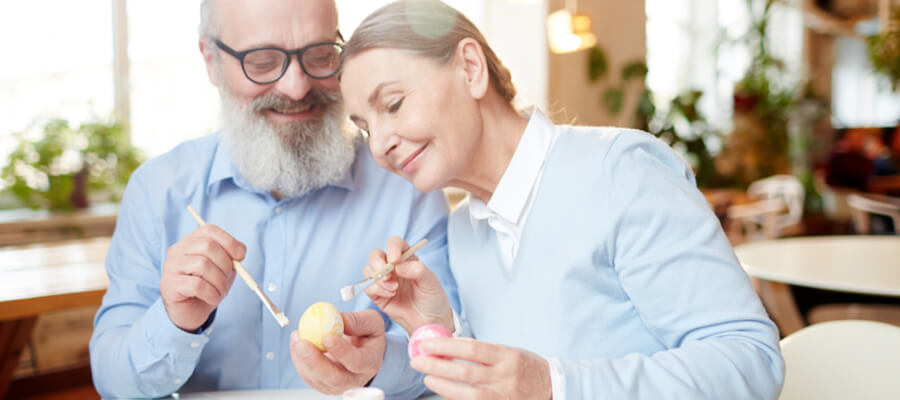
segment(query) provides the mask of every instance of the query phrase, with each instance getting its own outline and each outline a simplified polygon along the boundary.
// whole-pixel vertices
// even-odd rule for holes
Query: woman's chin
[[[421,177],[413,177],[410,181],[416,189],[422,192],[427,193],[440,188],[438,181],[434,179]]]

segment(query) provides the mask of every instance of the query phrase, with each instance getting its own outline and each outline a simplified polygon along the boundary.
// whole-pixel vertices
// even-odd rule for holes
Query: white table
[[[784,335],[790,334],[806,325],[796,306],[788,284],[821,289],[879,296],[900,297],[900,236],[875,236],[855,235],[788,238],[747,243],[734,247],[737,256],[748,275],[757,279],[754,283],[773,318]]]
[[[325,395],[311,389],[277,389],[273,390],[257,390],[235,391],[203,392],[186,394],[172,397],[179,399],[215,399],[238,400],[264,399],[271,400],[341,400],[341,395],[333,396]],[[419,400],[441,400],[442,398],[435,395],[422,397]]]

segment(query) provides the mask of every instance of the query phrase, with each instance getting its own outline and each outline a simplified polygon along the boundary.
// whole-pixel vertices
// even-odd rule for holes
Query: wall
[[[600,100],[604,87],[602,83],[592,84],[587,77],[587,51],[565,54],[549,54],[548,98],[550,115],[557,123],[573,123],[581,125],[629,125],[636,100],[641,88],[632,86],[626,96],[626,103],[621,114],[617,116],[610,116]],[[621,67],[631,61],[646,58],[646,25],[645,2],[641,0],[583,0],[578,2],[579,12],[589,15],[593,21],[592,28],[598,39],[598,44],[604,48],[609,65],[608,78],[619,79]],[[550,13],[564,7],[565,0],[548,0],[548,9]]]

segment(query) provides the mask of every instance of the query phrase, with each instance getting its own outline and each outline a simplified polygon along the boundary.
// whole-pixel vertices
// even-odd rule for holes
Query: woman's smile
[[[397,169],[400,170],[407,175],[411,175],[416,169],[418,165],[418,162],[427,146],[428,145],[424,145],[415,151],[411,154],[399,164],[397,165]]]

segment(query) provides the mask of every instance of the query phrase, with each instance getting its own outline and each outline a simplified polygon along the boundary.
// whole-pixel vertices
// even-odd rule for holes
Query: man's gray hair
[[[214,0],[202,0],[200,7],[200,16],[199,35],[203,38],[215,38],[219,36],[220,32],[220,25],[216,13]]]

